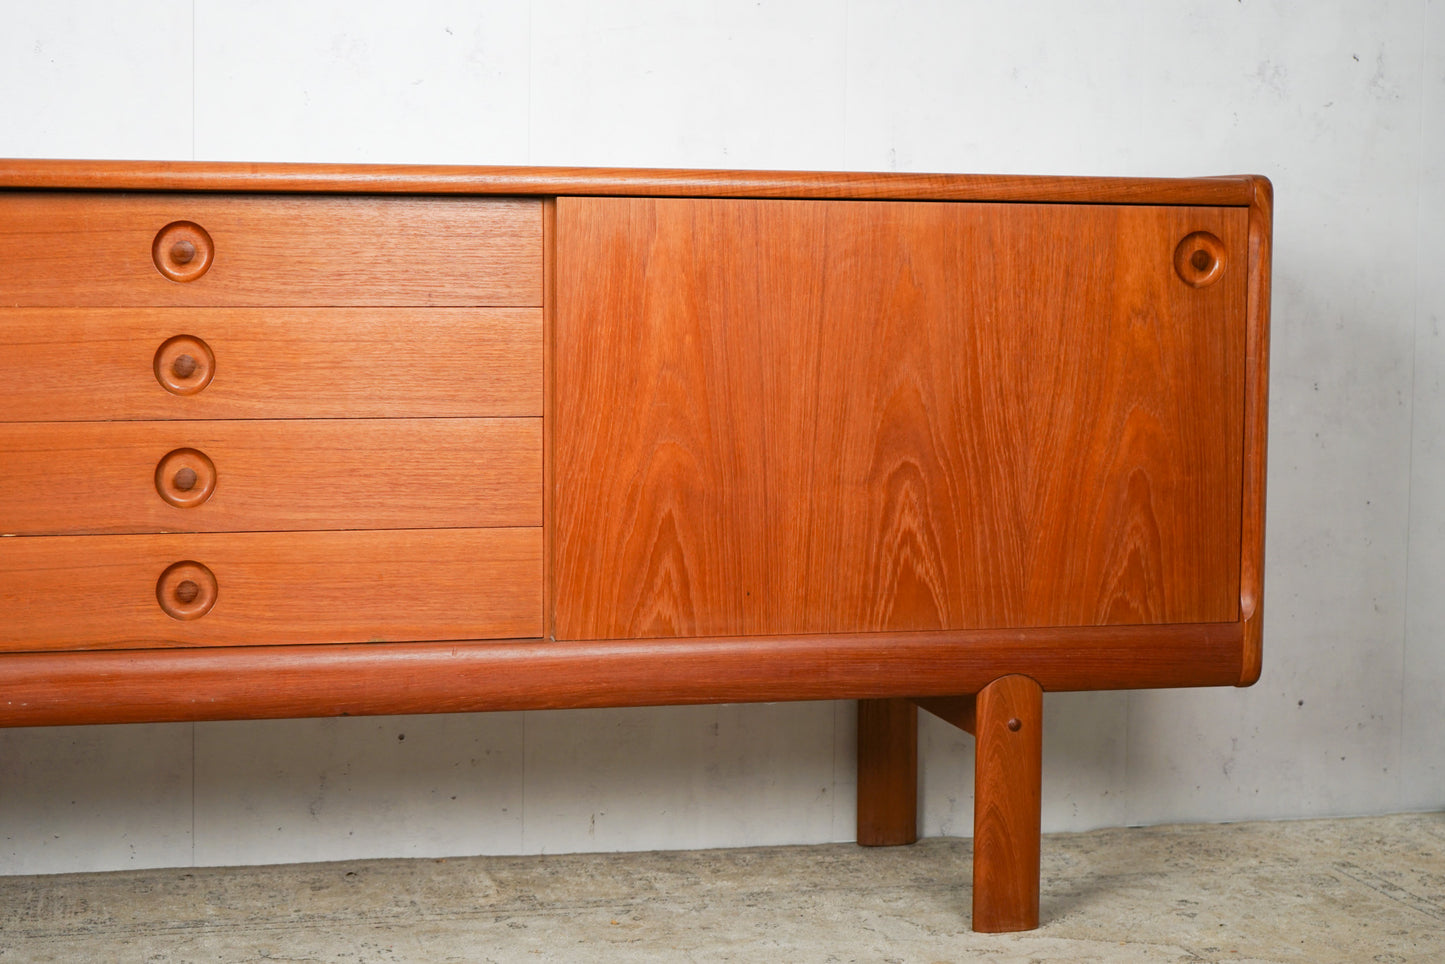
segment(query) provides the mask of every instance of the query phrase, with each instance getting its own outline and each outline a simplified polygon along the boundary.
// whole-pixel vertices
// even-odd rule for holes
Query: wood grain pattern
[[[973,893],[973,930],[993,933],[1031,930],[1039,925],[1042,733],[1042,692],[1037,682],[1024,676],[1009,675],[990,683],[977,694],[975,729],[976,740]]]
[[[1259,675],[1272,192],[1264,178],[1162,179],[0,160],[0,416],[32,452],[95,432],[67,458],[206,421],[239,445],[297,447],[283,424],[266,440],[221,420],[518,416],[540,426],[545,490],[525,528],[0,538],[0,648],[68,650],[0,653],[0,725],[851,698],[951,711],[1002,675],[1020,674],[1056,690],[1250,683]],[[461,437],[442,435],[439,461],[404,455],[334,483],[350,502],[373,483],[394,493],[378,506],[265,502],[274,524],[436,525],[463,502],[451,488]],[[159,613],[157,575],[204,550],[217,578],[216,609],[183,623]],[[183,333],[215,347],[215,379],[191,396],[165,393],[151,368],[158,344]],[[1219,281],[1197,291],[1180,282],[1168,262],[1180,238],[1198,230],[1219,236],[1227,267]],[[96,483],[70,465],[9,485],[12,493]],[[151,251],[158,229],[194,220],[197,252]],[[388,450],[381,425],[356,425],[355,452]],[[551,642],[555,631],[645,637]],[[158,632],[133,620],[137,587]],[[73,189],[146,191],[146,195],[45,194]],[[883,198],[1010,203],[896,204]]]
[[[536,636],[541,629],[541,530],[501,528],[332,532],[0,538],[0,651],[125,649],[176,646],[236,646]],[[167,616],[158,605],[156,586],[161,573],[178,561],[196,561],[213,572],[219,589],[215,606],[201,618],[181,622]]]
[[[917,707],[906,699],[862,699],[857,703],[857,795],[856,840],[862,846],[888,846],[910,844],[917,840],[918,782],[917,749]]]
[[[512,419],[399,419],[0,424],[0,534],[12,535],[319,529],[351,529],[540,526],[542,521],[542,453],[541,418]],[[158,495],[157,466],[168,453],[181,449],[199,450],[215,467],[216,488],[202,504],[178,508]]]
[[[1246,316],[1247,362],[1246,377],[1241,583],[1241,619],[1244,624],[1244,663],[1239,684],[1246,687],[1258,681],[1262,668],[1263,592],[1265,528],[1265,486],[1267,462],[1269,327],[1271,300],[1271,270],[1273,190],[1269,180],[1257,176],[1255,198],[1249,213],[1249,279]]]
[[[424,305],[539,306],[541,298],[541,217],[539,201],[522,199],[63,194],[0,193],[0,304],[11,306],[107,306]],[[152,246],[158,231],[175,221],[195,221],[214,239],[214,262],[196,281],[175,282],[162,275],[153,259]]]
[[[1131,178],[839,172],[613,169],[568,167],[436,166],[0,159],[0,188],[116,190],[521,195],[563,196],[570,195],[916,199],[1249,206],[1255,190],[1250,176],[1194,178]]]
[[[1003,674],[1027,674],[1049,690],[1071,690],[1230,685],[1240,676],[1240,627],[1236,622],[1159,627],[1098,627],[968,632],[651,640],[459,642],[154,650],[142,652],[0,653],[0,726],[451,712],[925,696],[976,692]]]
[[[537,308],[208,309],[204,313],[182,308],[74,309],[0,309],[0,421],[29,421],[110,419],[467,416],[540,416],[542,412],[542,315]],[[174,396],[159,385],[151,364],[160,345],[181,333],[201,338],[216,355],[216,372],[210,384],[194,395]]]
[[[848,632],[1223,621],[1238,619],[1247,211],[1212,208],[575,199],[558,200],[554,578],[558,638]],[[1178,240],[1199,229],[1221,237],[1231,263],[1218,283],[1196,290],[1178,280],[1171,263]]]

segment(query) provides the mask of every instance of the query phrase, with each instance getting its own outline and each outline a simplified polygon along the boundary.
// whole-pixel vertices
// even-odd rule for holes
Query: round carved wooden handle
[[[1208,232],[1201,231],[1189,234],[1177,246],[1174,253],[1174,264],[1176,272],[1183,281],[1193,287],[1200,288],[1213,284],[1223,274],[1226,259],[1225,247],[1219,238]]]
[[[198,224],[188,221],[177,221],[167,225],[158,232],[153,242],[152,256],[157,269],[170,280],[181,283],[196,281],[210,269],[214,256],[214,246],[209,234]]]
[[[182,561],[169,566],[159,577],[156,587],[156,595],[161,609],[170,617],[179,620],[191,620],[200,618],[211,610],[218,598],[218,587],[214,574],[205,566],[195,561]]]
[[[171,505],[181,508],[192,508],[205,503],[215,491],[217,476],[213,462],[203,453],[195,449],[183,448],[170,452],[158,462],[155,473],[155,486],[160,497]]]
[[[168,391],[177,395],[191,395],[200,392],[210,384],[215,372],[215,357],[210,347],[202,339],[188,335],[178,335],[167,340],[156,351],[153,367],[155,376],[159,384]]]

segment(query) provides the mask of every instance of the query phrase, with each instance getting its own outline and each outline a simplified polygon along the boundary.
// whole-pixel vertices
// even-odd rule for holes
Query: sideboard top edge
[[[592,168],[580,167],[438,166],[357,164],[0,159],[0,189],[298,193],[352,193],[466,195],[604,196],[886,199],[1230,206],[1249,207],[1256,199],[1257,175],[1192,178],[1160,178],[1075,176]]]

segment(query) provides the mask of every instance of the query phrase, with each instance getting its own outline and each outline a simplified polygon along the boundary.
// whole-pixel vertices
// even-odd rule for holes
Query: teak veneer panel
[[[261,530],[537,526],[542,524],[542,419],[344,419],[0,424],[0,534],[71,534]],[[163,499],[159,489],[184,496],[168,479],[157,480],[158,465],[167,454],[184,448],[202,453],[214,468],[214,488],[202,504],[178,507]],[[197,480],[188,491],[201,492],[207,480]]]
[[[561,198],[557,203],[553,560],[556,635],[560,638],[663,637],[1233,621],[1239,619],[1248,215],[1246,209],[997,204]],[[1177,277],[1172,260],[1181,238],[1209,230],[1224,243],[1226,268],[1216,284],[1194,289]]]
[[[540,416],[542,412],[542,311],[534,308],[293,308],[260,309],[106,308],[0,309],[0,421],[451,416]],[[202,339],[216,357],[212,381],[196,394],[175,396],[161,387],[152,368],[158,348],[179,334]]]
[[[423,305],[541,306],[541,202],[533,199],[333,197],[0,193],[0,306],[108,306]],[[215,245],[210,269],[193,281],[178,282],[164,276],[153,259],[152,245],[161,229],[180,220],[201,225]]]
[[[541,528],[31,537],[0,538],[0,633],[0,649],[11,651],[106,649],[176,646],[249,646],[538,636],[541,630]],[[157,580],[168,567],[179,561],[197,561],[212,571],[219,589],[214,607],[202,617],[182,622],[164,614],[157,600]]]

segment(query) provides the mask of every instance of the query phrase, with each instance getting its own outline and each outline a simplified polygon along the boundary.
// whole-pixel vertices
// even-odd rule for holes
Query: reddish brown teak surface
[[[995,932],[1037,926],[1042,692],[1056,690],[1249,684],[1259,677],[1272,194],[1262,177],[1162,179],[0,160],[0,726],[845,698],[858,700],[858,841],[879,846],[916,839],[918,707],[977,737],[974,927]]]
[[[1245,271],[1228,271],[1206,288],[1181,283],[1172,266],[1179,239],[1199,230],[1219,239],[1226,262],[1246,261],[1247,215],[1244,209],[865,202],[562,199],[558,206],[559,264],[556,331],[555,629],[559,638],[658,637],[1221,622],[1238,617],[1244,352],[1243,316]]]

